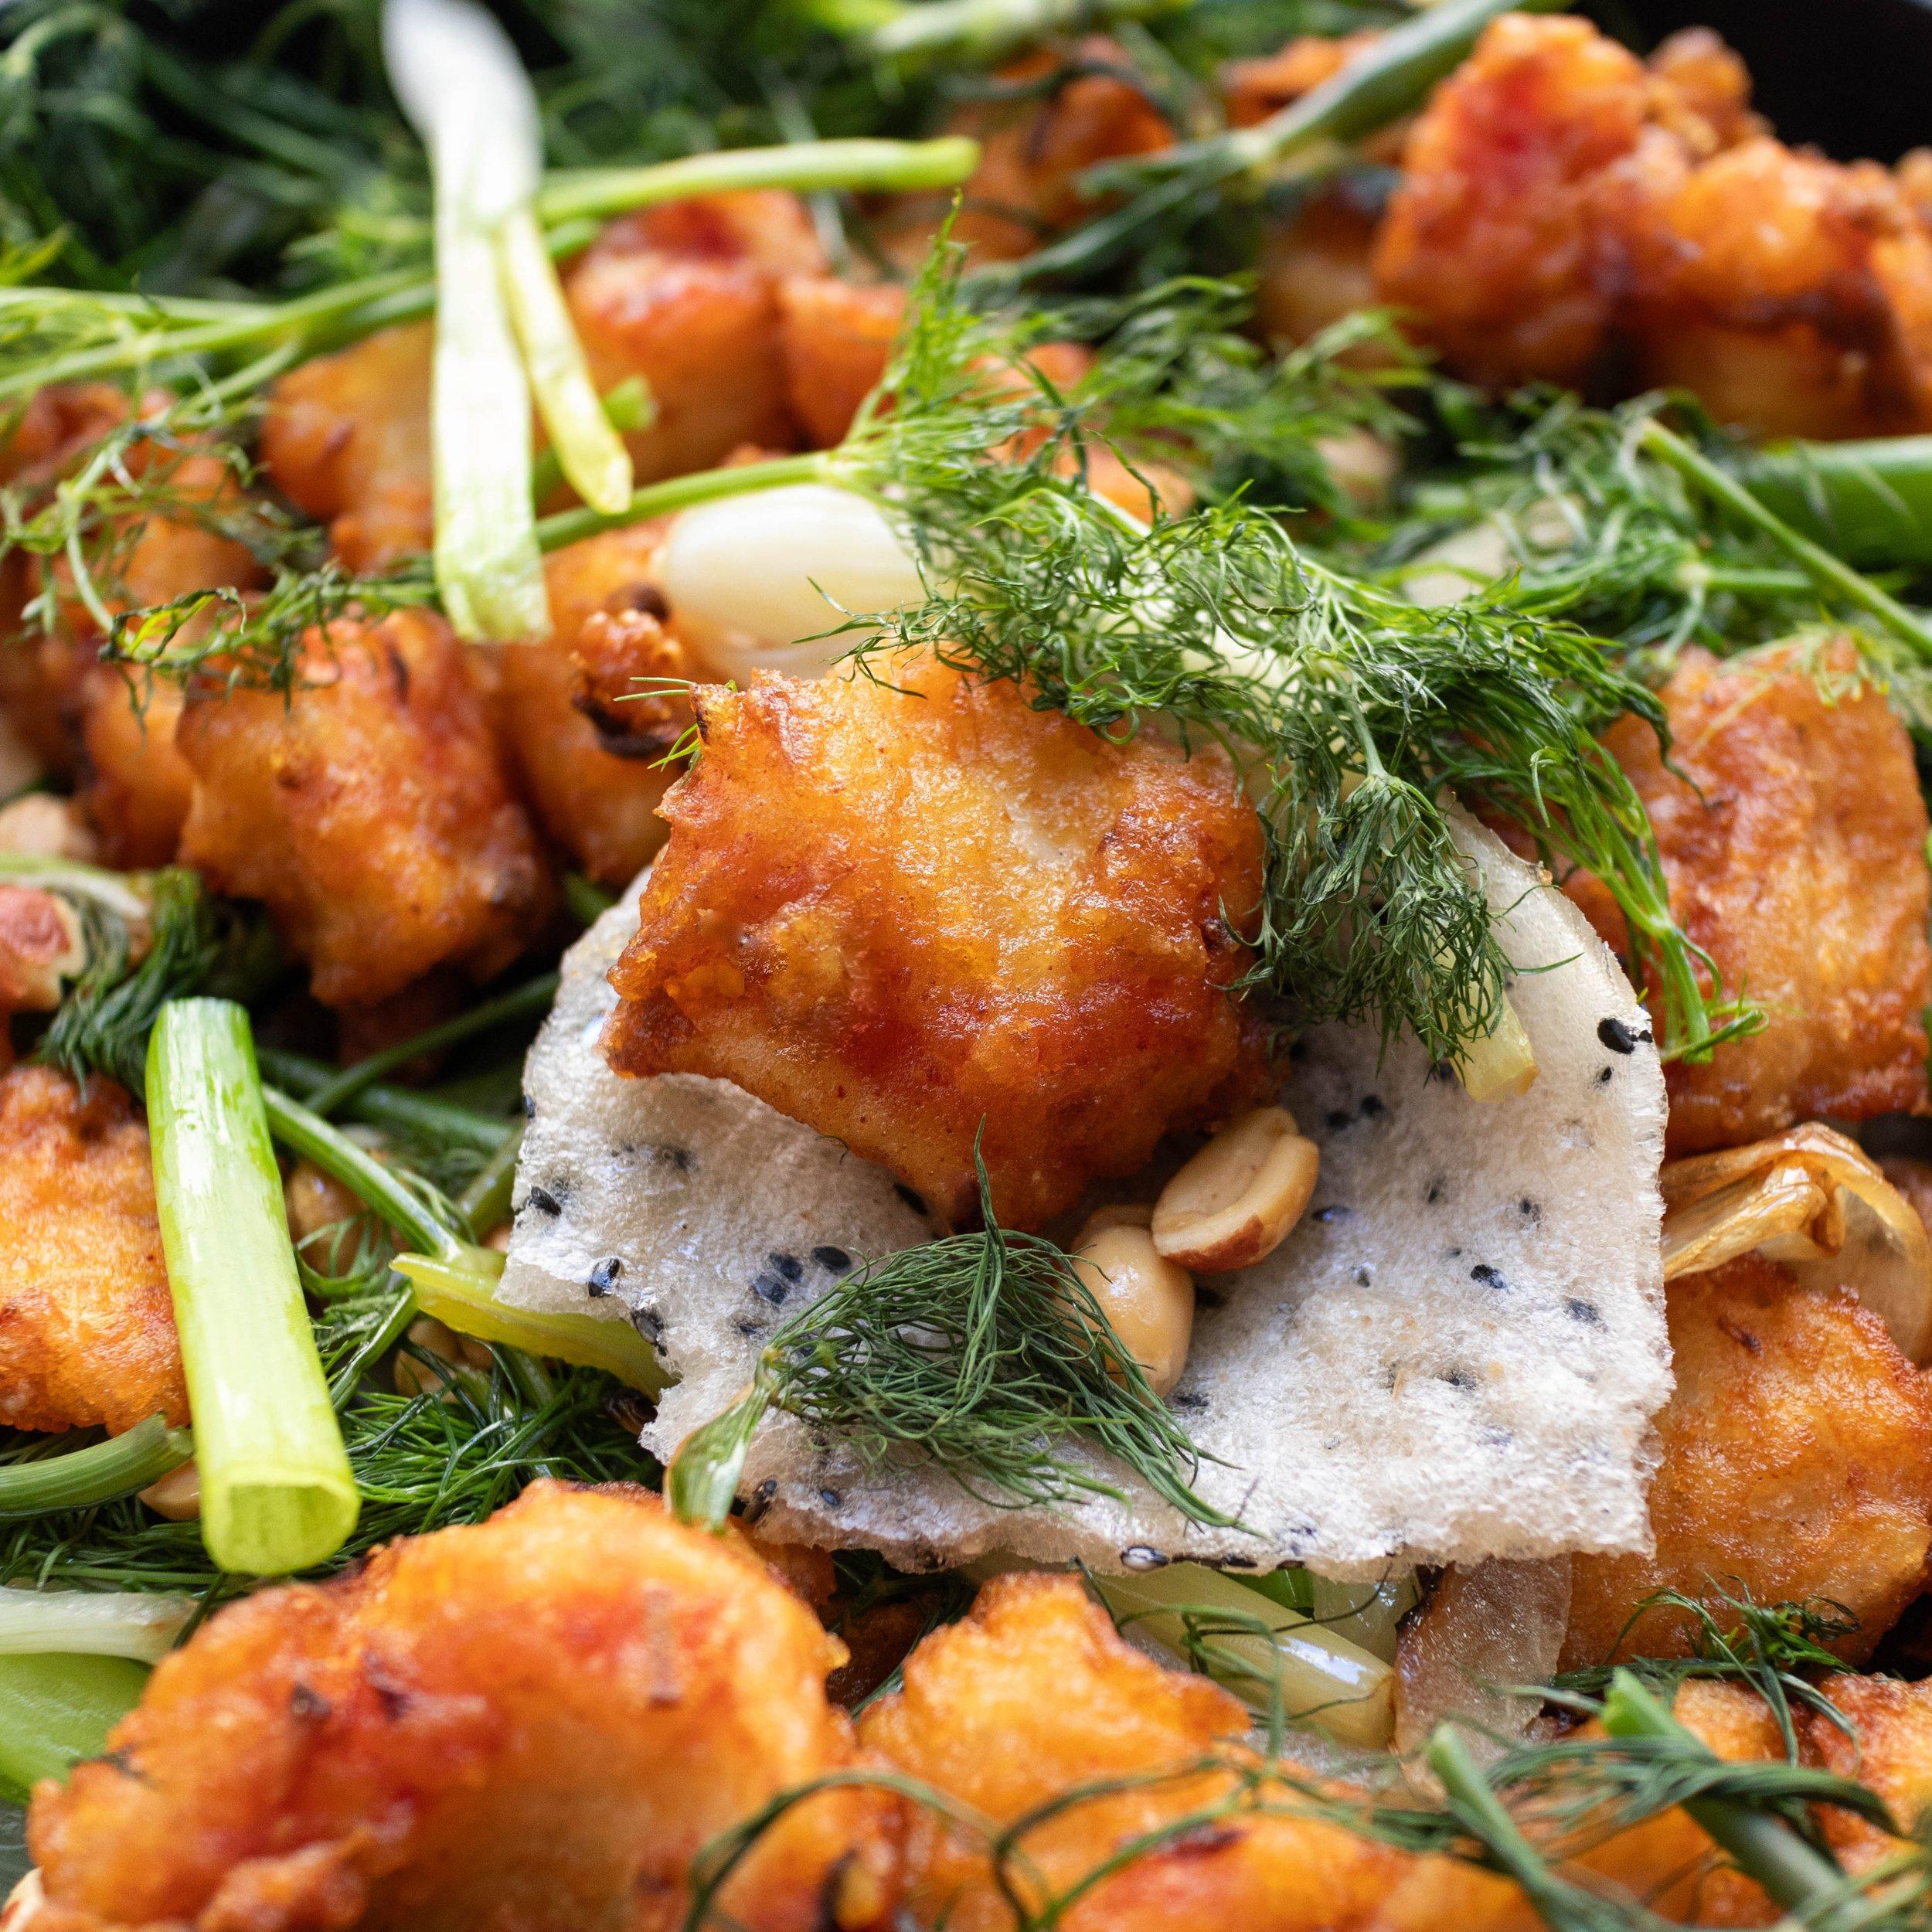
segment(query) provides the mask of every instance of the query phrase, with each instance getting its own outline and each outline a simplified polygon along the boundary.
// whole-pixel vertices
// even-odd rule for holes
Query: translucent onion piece
[[[1760,1252],[1809,1285],[1849,1287],[1883,1320],[1903,1354],[1921,1366],[1932,1357],[1932,1245],[1917,1213],[1855,1144],[1828,1128],[1809,1122],[1752,1145],[1666,1163],[1659,1178],[1665,1206],[1662,1247],[1665,1280],[1710,1270],[1743,1253]]]
[[[1542,1699],[1509,1696],[1510,1687],[1546,1682],[1556,1669],[1571,1604],[1570,1560],[1563,1556],[1532,1561],[1494,1561],[1445,1570],[1420,1614],[1406,1623],[1400,1634],[1395,1700],[1394,1743],[1400,1751],[1418,1750],[1444,1718],[1461,1717],[1468,1726],[1468,1743],[1481,1754],[1498,1755],[1507,1741],[1523,1738]]]

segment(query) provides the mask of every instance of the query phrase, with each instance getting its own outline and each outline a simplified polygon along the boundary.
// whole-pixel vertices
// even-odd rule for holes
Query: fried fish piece
[[[1661,692],[1673,738],[1668,770],[1652,732],[1634,718],[1618,722],[1605,739],[1644,801],[1655,831],[1676,920],[1716,961],[1728,991],[1741,992],[1766,1013],[1767,1025],[1757,1036],[1719,1048],[1706,1063],[1667,1066],[1671,1155],[1745,1143],[1810,1117],[1850,1120],[1921,1106],[1927,1098],[1925,1010],[1932,975],[1925,928],[1932,887],[1925,852],[1928,824],[1907,733],[1877,689],[1860,682],[1852,648],[1842,641],[1821,649],[1794,645],[1724,664],[1692,651]],[[1621,917],[1597,881],[1578,878],[1569,889],[1614,948],[1627,941]]]
[[[495,739],[460,648],[440,618],[405,611],[369,624],[345,619],[304,637],[299,665],[304,682],[291,694],[223,688],[218,671],[189,692],[177,740],[195,781],[180,855],[219,892],[264,902],[291,947],[310,964],[315,996],[328,1005],[368,1005],[386,998],[432,968],[448,963],[485,978],[521,952],[549,903],[551,882],[526,815],[507,785]]]
[[[1232,991],[1251,957],[1236,933],[1260,904],[1263,854],[1260,823],[1218,750],[1188,757],[1150,736],[1117,744],[1031,702],[1012,682],[975,681],[927,658],[814,683],[764,675],[743,692],[705,687],[696,700],[703,753],[664,803],[672,832],[641,900],[640,926],[611,977],[621,996],[604,1038],[609,1063],[628,1075],[692,1071],[723,1077],[890,1168],[953,1222],[975,1211],[978,1140],[1002,1222],[1035,1226],[1075,1201],[1090,1179],[1138,1172],[1165,1131],[1203,1124],[1257,1096],[1264,1082],[1261,1029]]]
[[[1440,87],[1413,128],[1374,257],[1377,288],[1458,372],[1495,389],[1546,379],[1604,396],[1678,384],[1695,390],[1717,417],[1764,434],[1827,437],[1893,433],[1932,426],[1932,232],[1899,178],[1873,162],[1845,165],[1773,140],[1748,110],[1748,78],[1737,60],[1707,33],[1669,42],[1648,66],[1581,19],[1505,15],[1488,27],[1470,59]]]
[[[1858,1626],[1830,1646],[1849,1662],[1862,1662],[1926,1583],[1932,1537],[1932,1381],[1901,1356],[1880,1318],[1846,1291],[1801,1286],[1784,1269],[1748,1255],[1712,1271],[1669,1283],[1665,1298],[1677,1386],[1657,1421],[1662,1458],[1650,1493],[1655,1554],[1576,1556],[1562,1665],[1567,1669],[1624,1656],[1687,1655],[1697,1625],[1685,1613],[1658,1608],[1637,1616],[1645,1598],[1666,1587],[1694,1598],[1744,1588],[1761,1604],[1825,1599],[1845,1607]]]
[[[616,888],[628,883],[662,842],[665,830],[657,809],[675,774],[661,762],[690,720],[688,706],[629,692],[630,679],[646,662],[657,675],[681,675],[683,665],[658,628],[666,607],[656,583],[655,560],[663,534],[661,524],[614,529],[560,550],[546,560],[546,577],[554,631],[547,641],[505,646],[500,658],[499,732],[532,810],[546,831],[594,881]],[[624,663],[600,703],[586,700],[582,657],[597,655]],[[653,658],[641,649],[640,631],[665,648]]]
[[[803,1604],[736,1544],[673,1523],[654,1495],[624,1485],[588,1491],[541,1481],[484,1525],[399,1540],[340,1580],[269,1590],[222,1611],[155,1671],[139,1706],[114,1730],[107,1754],[36,1791],[28,1831],[48,1900],[36,1932],[105,1932],[107,1927],[215,1932],[308,1932],[321,1927],[457,1932],[666,1932],[684,1922],[693,1855],[776,1794],[854,1761],[850,1726],[826,1703],[823,1679],[842,1654]],[[873,1789],[831,1792],[792,1808],[724,1887],[719,1910],[759,1932],[857,1931],[889,1921],[896,1889],[896,1801]]]
[[[102,1425],[117,1434],[158,1412],[177,1425],[188,1420],[188,1401],[155,1209],[148,1135],[125,1090],[98,1077],[81,1087],[50,1066],[21,1066],[0,1079],[0,1422],[16,1428],[53,1430]]]
[[[1012,1574],[985,1585],[966,1620],[934,1631],[906,1659],[903,1689],[870,1706],[859,1719],[862,1743],[899,1768],[1000,1826],[1059,1798],[1073,1801],[1023,1833],[1011,1875],[1036,1910],[1099,1869],[1125,1846],[1226,1800],[1235,1783],[1230,1771],[1193,1769],[1210,1756],[1234,1768],[1248,1766],[1247,1710],[1206,1679],[1165,1668],[1126,1643],[1077,1582],[1065,1577]],[[1058,1923],[1067,1932],[1126,1932],[1214,1926],[1301,1932],[1364,1925],[1411,1862],[1395,1849],[1309,1818],[1230,1812],[1158,1841],[1089,1890]],[[982,1842],[926,1807],[913,1808],[907,1830],[909,1900],[918,1923],[957,1932],[1009,1932],[1014,1918],[996,1887]],[[1073,1794],[1111,1780],[1128,1787],[1074,1798]]]
[[[1032,53],[999,70],[998,96],[964,107],[951,118],[947,131],[973,138],[980,145],[980,161],[961,189],[950,233],[978,261],[1021,259],[1096,211],[1097,203],[1080,188],[1080,177],[1103,163],[1158,152],[1174,145],[1176,131],[1121,43],[1103,35],[1090,35]],[[920,194],[901,196],[888,212],[883,229],[888,253],[910,270],[924,259],[935,233],[951,213],[953,197]]]
[[[383,330],[344,350],[304,362],[275,382],[259,441],[260,458],[269,480],[301,509],[329,526],[331,546],[350,570],[366,573],[429,549],[434,533],[433,472],[429,411],[433,327],[422,322]]]

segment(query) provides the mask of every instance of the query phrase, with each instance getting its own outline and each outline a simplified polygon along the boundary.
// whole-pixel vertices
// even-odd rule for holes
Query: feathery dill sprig
[[[80,1081],[93,1073],[105,1073],[136,1094],[142,1090],[148,1038],[163,1005],[172,999],[199,992],[218,981],[225,963],[232,968],[226,978],[253,977],[243,962],[250,956],[260,957],[262,927],[212,901],[196,873],[172,866],[153,874],[147,881],[148,915],[145,952],[135,963],[128,923],[107,903],[77,895],[89,940],[87,965],[63,998],[40,1044],[39,1056]]]
[[[766,1345],[745,1396],[686,1438],[666,1474],[666,1497],[680,1517],[715,1526],[728,1513],[753,1434],[773,1408],[832,1430],[875,1468],[902,1458],[932,1464],[977,1498],[1001,1507],[1049,1506],[1092,1495],[1123,1496],[1117,1478],[1063,1452],[1074,1441],[1103,1451],[1192,1520],[1224,1526],[1236,1520],[1202,1498],[1189,1485],[1200,1454],[1151,1388],[1068,1254],[1044,1236],[1004,1229],[995,1218],[986,1170],[976,1151],[983,1226],[868,1262],[781,1325]]]
[[[1639,1602],[1611,1651],[1621,1651],[1630,1632],[1653,1612],[1668,1610],[1690,1621],[1691,1655],[1665,1659],[1634,1657],[1623,1665],[1594,1667],[1566,1672],[1552,1680],[1552,1689],[1561,1702],[1580,1696],[1586,1701],[1577,1708],[1589,1712],[1620,1668],[1635,1672],[1648,1682],[1671,1686],[1692,1678],[1743,1682],[1764,1697],[1777,1722],[1789,1756],[1798,1750],[1792,1706],[1801,1705],[1842,1729],[1848,1723],[1835,1704],[1804,1672],[1830,1673],[1843,1669],[1842,1660],[1825,1646],[1858,1630],[1858,1620],[1842,1605],[1825,1600],[1760,1604],[1741,1581],[1734,1591],[1713,1583],[1706,1596],[1694,1597],[1671,1588],[1655,1592]]]
[[[882,387],[893,410],[862,423],[838,461],[840,474],[883,499],[917,552],[929,594],[923,604],[872,617],[855,661],[889,678],[883,655],[917,648],[971,673],[1025,682],[1039,702],[1116,736],[1159,723],[1226,747],[1247,774],[1270,841],[1265,903],[1249,936],[1260,955],[1255,981],[1288,999],[1304,1019],[1365,1022],[1417,1037],[1436,1058],[1452,1058],[1498,1025],[1507,965],[1480,885],[1458,849],[1444,791],[1523,826],[1551,856],[1600,876],[1626,913],[1637,964],[1658,985],[1667,1051],[1696,1057],[1752,1023],[1673,919],[1644,805],[1597,736],[1624,714],[1665,732],[1658,700],[1583,631],[1482,600],[1432,611],[1298,551],[1278,522],[1240,497],[1142,525],[1083,485],[1083,471],[1106,448],[1134,461],[1174,447],[1165,420],[1142,441],[1111,437],[1111,410],[1134,422],[1129,386],[1102,375],[1081,392],[1061,392],[1026,362],[1040,325],[974,311],[943,256],[922,284],[912,321]],[[1176,359],[1158,359],[1157,396]]]

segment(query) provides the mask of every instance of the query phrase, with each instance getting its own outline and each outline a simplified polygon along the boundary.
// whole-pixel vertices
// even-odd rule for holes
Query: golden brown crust
[[[423,322],[383,331],[345,350],[302,363],[274,384],[260,437],[260,457],[269,478],[301,509],[329,525],[332,549],[352,570],[367,572],[428,549],[433,536],[432,464],[428,406],[433,328]]]
[[[1024,1835],[1025,1866],[1056,1894],[1096,1870],[1123,1846],[1225,1798],[1232,1781],[1226,1772],[1187,1770],[1206,1755],[1243,1764],[1247,1712],[1205,1679],[1165,1669],[1129,1646],[1077,1583],[1063,1577],[1013,1575],[986,1584],[964,1621],[934,1631],[906,1660],[903,1689],[870,1706],[859,1720],[863,1745],[999,1825],[1075,1789],[1114,1778],[1131,1781],[1128,1791],[1083,1798]],[[1360,1925],[1410,1862],[1401,1854],[1330,1825],[1280,1815],[1223,1818],[1173,1836],[1088,1891],[1059,1923],[1068,1932],[1154,1932],[1177,1927],[1250,1927],[1291,1932]],[[994,1888],[981,1847],[921,1808],[913,1808],[907,1832],[907,1879],[918,1921],[958,1932],[995,1932],[1012,1922]],[[1175,1776],[1134,1784],[1139,1774],[1165,1771]]]
[[[858,285],[826,276],[788,277],[780,287],[783,346],[789,408],[811,447],[830,447],[845,437],[860,403],[882,377],[905,308],[905,289],[896,284]]]
[[[1796,647],[1726,665],[1692,651],[1663,690],[1677,774],[1665,771],[1654,734],[1633,719],[1620,722],[1606,739],[1647,806],[1663,859],[1673,913],[1685,931],[1716,959],[1728,991],[1742,992],[1765,1011],[1768,1024],[1757,1036],[1719,1049],[1706,1064],[1668,1066],[1670,1154],[1740,1145],[1808,1118],[1854,1119],[1921,1106],[1926,1100],[1924,1010],[1932,977],[1925,927],[1931,889],[1925,853],[1927,823],[1907,734],[1876,689],[1859,686],[1849,647],[1838,645],[1811,655]],[[1570,889],[1614,947],[1624,944],[1622,922],[1596,882],[1577,879]]]
[[[1695,1625],[1680,1612],[1649,1611],[1624,1638],[1622,1632],[1646,1596],[1667,1587],[1692,1597],[1744,1586],[1763,1604],[1830,1599],[1856,1617],[1859,1628],[1832,1646],[1849,1662],[1862,1661],[1924,1586],[1932,1536],[1932,1383],[1899,1354],[1881,1320],[1846,1291],[1804,1287],[1773,1264],[1749,1257],[1668,1284],[1666,1306],[1678,1386],[1657,1422],[1662,1458],[1650,1493],[1655,1555],[1575,1557],[1563,1668],[1600,1663],[1613,1655],[1686,1655]]]
[[[607,626],[655,620],[664,607],[655,587],[655,563],[662,529],[651,524],[611,531],[563,549],[549,559],[545,570],[554,630],[546,642],[507,646],[500,656],[502,735],[532,809],[546,830],[590,878],[613,888],[627,884],[662,842],[665,831],[657,809],[675,773],[658,763],[689,721],[689,709],[680,704],[675,727],[655,735],[641,728],[662,708],[627,700],[592,713],[583,702],[579,652],[608,638]]]
[[[351,1926],[454,1932],[668,1932],[682,1920],[692,1855],[777,1792],[852,1762],[850,1727],[825,1704],[822,1679],[840,1653],[804,1606],[732,1543],[675,1525],[646,1492],[539,1485],[488,1522],[392,1544],[351,1577],[267,1591],[222,1611],[155,1672],[140,1706],[113,1732],[110,1754],[36,1791],[29,1832],[50,1901],[46,1932],[103,1932],[110,1927],[282,1932]],[[854,1932],[887,1918],[893,1893],[895,1802],[876,1791],[849,1791],[794,1808],[730,1883],[723,1906],[760,1932],[808,1932],[834,1921]]]
[[[1077,185],[1079,176],[1104,162],[1162,151],[1173,145],[1175,132],[1119,43],[1094,35],[1026,56],[999,70],[1002,98],[968,106],[953,117],[949,131],[978,141],[981,159],[962,189],[950,233],[979,260],[1018,260],[1096,210]],[[889,219],[888,251],[908,270],[921,262],[951,206],[951,196],[903,196]]]
[[[627,1074],[693,1071],[724,1077],[893,1170],[954,1221],[976,1209],[973,1145],[979,1133],[1000,1218],[1032,1226],[1073,1202],[1090,1179],[1138,1172],[1165,1131],[1201,1124],[1253,1094],[1264,1070],[1257,1028],[1228,992],[1249,961],[1225,920],[1246,921],[1260,901],[1260,825],[1219,753],[1188,759],[1148,737],[1115,746],[1060,715],[1035,710],[1011,682],[975,682],[927,659],[889,668],[894,689],[858,677],[807,683],[765,675],[743,692],[707,688],[699,699],[703,753],[664,804],[672,833],[642,900],[641,926],[611,977],[622,998],[604,1037],[610,1063]]]
[[[768,190],[671,203],[614,223],[568,270],[564,281],[573,318],[600,391],[640,375],[649,386],[657,410],[651,423],[626,436],[640,482],[714,465],[744,443],[784,448],[792,443],[777,290],[783,277],[818,273],[824,267],[807,213],[794,197]]]
[[[506,786],[496,746],[459,646],[438,618],[404,611],[368,626],[345,619],[304,639],[301,668],[309,682],[290,696],[209,686],[191,691],[177,736],[195,783],[180,855],[219,891],[266,903],[288,942],[311,965],[315,996],[329,1005],[382,1001],[434,967],[451,963],[483,978],[506,965],[528,942],[549,901],[549,880],[526,816]]]
[[[1581,19],[1509,15],[1492,23],[1468,62],[1440,87],[1413,130],[1375,258],[1378,287],[1459,372],[1498,389],[1539,378],[1607,394],[1675,383],[1694,389],[1718,416],[1765,433],[1826,437],[1897,432],[1932,424],[1932,235],[1900,182],[1875,164],[1840,165],[1764,137],[1747,107],[1748,80],[1737,61],[1709,35],[1669,43],[1648,67]]]
[[[86,764],[81,795],[89,819],[100,836],[107,862],[121,869],[141,869],[165,866],[175,858],[191,797],[193,776],[175,746],[175,730],[183,703],[179,687],[165,679],[98,665],[88,672],[81,692],[81,733]]]
[[[177,1425],[188,1420],[187,1397],[156,1217],[148,1137],[124,1090],[98,1077],[82,1089],[50,1067],[18,1066],[0,1083],[0,1423],[51,1431],[102,1424],[117,1434],[158,1412]]]

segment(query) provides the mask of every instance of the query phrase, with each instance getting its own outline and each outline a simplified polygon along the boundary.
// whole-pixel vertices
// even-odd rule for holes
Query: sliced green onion
[[[601,397],[601,410],[611,429],[622,434],[648,427],[656,418],[656,401],[641,376],[632,376],[614,386]],[[533,458],[532,484],[533,503],[540,507],[566,479],[555,446],[546,446]]]
[[[138,1703],[149,1674],[145,1665],[118,1657],[47,1654],[29,1656],[0,1656],[0,1794],[22,1803],[42,1778],[64,1778],[75,1762],[101,1755],[111,1728]]]
[[[49,1590],[0,1587],[0,1657],[56,1653],[121,1657],[151,1664],[168,1652],[195,1612],[197,1601],[189,1595],[168,1593]]]
[[[602,1370],[649,1395],[661,1392],[669,1379],[655,1352],[628,1319],[607,1319],[566,1313],[544,1313],[509,1307],[498,1301],[495,1290],[504,1270],[505,1256],[494,1250],[467,1246],[453,1253],[400,1255],[393,1265],[413,1284],[420,1309],[457,1332],[535,1356],[544,1356]]]
[[[202,1502],[201,1528],[209,1553],[224,1570],[279,1575],[320,1563],[338,1550],[356,1522],[359,1502],[300,1286],[247,1014],[233,1002],[200,998],[173,1002],[164,1009],[149,1042],[146,1089],[158,1216],[195,1430]]]
[[[437,303],[431,408],[437,583],[445,611],[458,634],[471,641],[542,638],[549,632],[548,604],[532,524],[529,387],[517,350],[499,274],[496,242],[503,223],[535,194],[541,163],[535,100],[514,48],[498,23],[468,0],[386,0],[382,22],[385,58],[393,90],[429,152],[434,188]]]
[[[498,264],[510,316],[536,403],[564,477],[587,504],[613,513],[627,505],[634,483],[630,452],[612,426],[591,379],[556,268],[535,216],[527,205],[511,213],[498,231]]]
[[[149,1417],[117,1437],[81,1448],[0,1466],[0,1519],[23,1518],[107,1502],[145,1488],[187,1461],[194,1452],[191,1432],[169,1427],[162,1415]]]
[[[1393,1734],[1394,1671],[1386,1662],[1264,1592],[1213,1568],[1185,1563],[1125,1575],[1094,1576],[1090,1580],[1117,1621],[1195,1664],[1260,1715],[1315,1725],[1344,1742],[1371,1747],[1386,1747]]]

